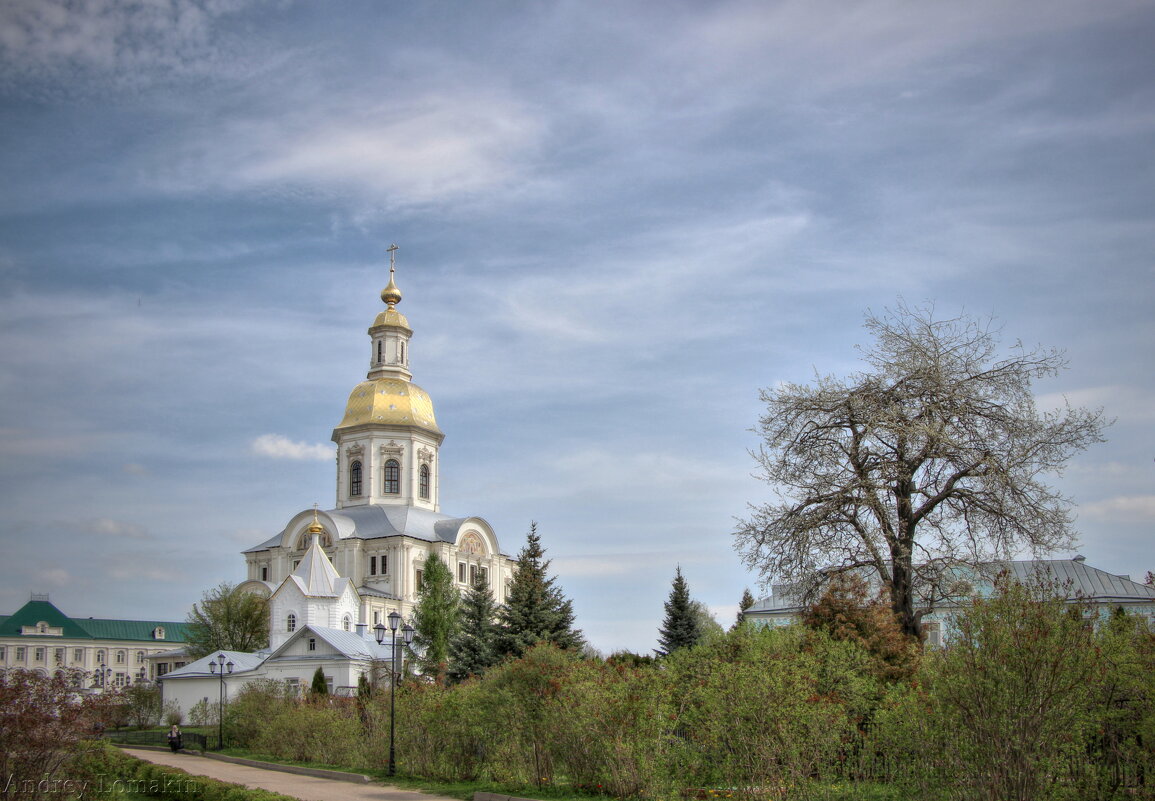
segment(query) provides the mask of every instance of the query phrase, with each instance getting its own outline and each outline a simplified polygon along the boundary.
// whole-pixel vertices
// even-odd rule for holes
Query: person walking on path
[[[168,733],[167,737],[170,748],[173,753],[177,752],[182,748],[181,736],[181,732],[178,725],[174,724]]]

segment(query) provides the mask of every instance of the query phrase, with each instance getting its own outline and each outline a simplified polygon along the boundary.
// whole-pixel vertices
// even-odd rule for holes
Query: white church
[[[426,558],[433,553],[449,566],[459,589],[464,592],[478,578],[486,578],[498,604],[503,603],[516,564],[502,552],[493,528],[479,516],[456,517],[440,512],[439,448],[445,436],[436,421],[430,395],[410,379],[410,323],[396,308],[402,296],[395,282],[394,246],[391,250],[390,281],[380,295],[385,305],[369,329],[370,353],[368,377],[352,389],[342,419],[331,435],[337,447],[335,509],[303,509],[275,536],[243,552],[249,577],[239,587],[270,598],[270,641],[268,651],[255,654],[224,652],[226,664],[213,664],[215,653],[163,676],[164,697],[187,712],[197,701],[217,702],[221,671],[228,691],[253,678],[277,678],[307,686],[320,665],[331,689],[356,686],[360,674],[369,673],[374,662],[389,660],[388,634],[385,646],[378,646],[372,631],[393,613],[408,621],[416,604]]]

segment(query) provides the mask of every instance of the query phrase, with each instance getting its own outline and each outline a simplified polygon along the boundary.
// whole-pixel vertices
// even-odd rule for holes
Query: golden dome
[[[380,425],[411,426],[442,436],[441,432],[436,423],[432,402],[429,395],[419,386],[398,378],[379,378],[361,382],[351,391],[344,416],[337,430],[363,425]]]
[[[390,280],[388,284],[381,292],[381,299],[388,305],[390,310],[393,309],[394,305],[402,300],[402,293],[394,282],[393,271],[391,268],[390,275]]]

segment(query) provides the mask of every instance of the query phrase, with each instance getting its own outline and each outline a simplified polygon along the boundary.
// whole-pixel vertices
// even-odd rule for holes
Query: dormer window
[[[166,636],[165,629],[159,626],[154,629],[152,635],[155,640],[164,640]]]
[[[344,631],[351,631],[351,619],[349,615],[344,615],[342,622],[342,626]]]
[[[384,466],[383,490],[384,494],[391,494],[395,495],[400,493],[400,463],[395,459],[388,459]]]
[[[349,477],[349,491],[350,497],[360,497],[362,493],[362,463],[359,461],[355,461],[350,464]]]
[[[430,469],[428,465],[422,464],[419,470],[419,490],[420,498],[426,500],[430,499]]]

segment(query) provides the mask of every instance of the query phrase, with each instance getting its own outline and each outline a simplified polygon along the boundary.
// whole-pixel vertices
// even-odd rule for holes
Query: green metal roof
[[[42,621],[50,627],[63,629],[63,636],[70,638],[82,638],[91,639],[93,635],[64,614],[48,601],[32,600],[6,619],[0,626],[0,636],[27,636],[48,639],[59,639],[53,635],[22,635],[22,628],[28,626],[34,627]]]
[[[52,628],[63,629],[63,638],[84,639],[130,640],[181,644],[185,641],[187,624],[183,622],[165,621],[145,621],[89,618],[85,619],[73,619],[64,614],[49,601],[41,600],[31,600],[10,616],[0,617],[0,637],[20,637],[48,640],[61,639],[58,635],[22,634],[22,629],[43,622]],[[165,638],[161,640],[154,639],[153,632],[158,627],[165,629]]]
[[[89,618],[76,621],[96,639],[133,640],[184,643],[187,624],[183,622],[161,621],[145,621]],[[165,640],[154,640],[153,631],[159,626],[165,630]]]

